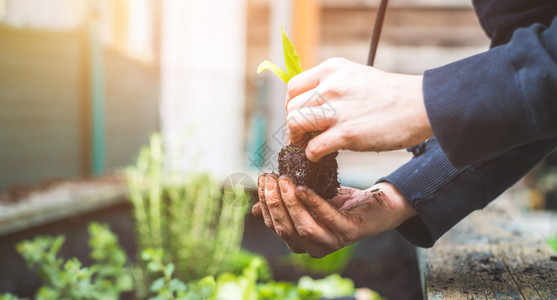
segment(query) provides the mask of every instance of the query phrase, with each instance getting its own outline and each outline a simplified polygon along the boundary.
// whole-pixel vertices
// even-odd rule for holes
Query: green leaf
[[[308,276],[304,276],[299,279],[298,286],[300,288],[312,291],[317,291],[321,293],[322,297],[329,298],[335,298],[348,296],[353,294],[355,290],[353,281],[347,278],[343,278],[338,274],[333,274],[321,279],[313,279]]]
[[[215,289],[216,285],[215,278],[212,276],[206,276],[199,281],[199,285],[201,289],[201,294],[204,298],[208,298],[213,292]]]
[[[300,58],[293,45],[288,37],[285,32],[283,26],[281,26],[282,35],[282,39],[284,58],[287,72],[290,77],[291,78],[303,72],[300,61]]]
[[[277,65],[267,60],[264,61],[258,66],[257,73],[261,73],[262,71],[267,69],[271,71],[282,80],[287,84],[291,78],[303,72],[300,61],[300,58],[294,47],[292,43],[286,34],[283,27],[281,25],[282,37],[282,43],[283,47],[284,59],[286,67],[286,72]]]
[[[187,289],[187,288],[186,284],[181,281],[177,279],[172,279],[169,284],[170,290],[173,291],[186,291]]]
[[[142,260],[147,261],[151,260],[153,256],[153,250],[149,248],[141,252],[141,256]]]
[[[50,252],[52,255],[56,255],[64,243],[65,239],[65,237],[63,236],[57,236],[54,241],[50,250]]]
[[[165,285],[165,281],[163,277],[161,277],[154,281],[151,286],[150,289],[152,292],[157,292],[161,290],[164,286]]]
[[[268,60],[264,60],[259,66],[257,70],[258,74],[267,69],[271,71],[282,80],[286,83],[288,83],[290,76],[282,69],[277,65],[273,63]]]
[[[160,270],[160,266],[157,262],[153,261],[150,261],[147,265],[147,270],[151,272],[158,272]]]
[[[171,277],[172,274],[175,270],[175,265],[172,263],[170,263],[166,265],[164,272],[165,276],[170,277]]]

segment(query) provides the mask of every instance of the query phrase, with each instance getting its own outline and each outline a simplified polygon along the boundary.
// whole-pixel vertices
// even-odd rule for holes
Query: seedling
[[[279,167],[279,175],[286,175],[290,177],[296,185],[302,185],[310,188],[324,199],[330,199],[337,195],[340,184],[338,180],[338,164],[336,159],[338,152],[331,153],[322,158],[319,162],[315,163],[309,160],[305,154],[305,149],[292,143],[281,149],[278,159]],[[295,76],[303,72],[300,62],[300,58],[293,45],[281,26],[282,34],[282,41],[286,71],[275,64],[267,60],[263,61],[259,66],[257,70],[258,73],[268,69],[286,83]],[[320,133],[318,132],[307,132],[308,136],[312,137]]]

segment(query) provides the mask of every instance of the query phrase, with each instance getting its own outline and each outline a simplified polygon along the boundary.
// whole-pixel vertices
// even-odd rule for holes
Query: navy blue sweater
[[[475,0],[474,5],[482,26],[492,41],[492,48],[488,51],[424,73],[423,90],[426,109],[435,137],[422,144],[409,148],[415,155],[410,161],[388,176],[379,179],[394,184],[417,211],[418,215],[403,223],[397,230],[416,246],[431,247],[438,238],[471,212],[484,207],[523,176],[557,146],[557,0]]]

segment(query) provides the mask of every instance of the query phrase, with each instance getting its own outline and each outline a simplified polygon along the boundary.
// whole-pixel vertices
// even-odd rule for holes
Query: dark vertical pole
[[[381,33],[387,6],[389,0],[381,0],[376,17],[374,26],[372,36],[369,54],[368,58],[367,65],[373,66],[380,37]]]

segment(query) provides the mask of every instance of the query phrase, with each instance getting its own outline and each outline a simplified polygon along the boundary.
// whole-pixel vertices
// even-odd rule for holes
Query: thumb
[[[306,155],[308,159],[314,162],[317,162],[324,156],[342,149],[343,145],[343,140],[339,131],[334,128],[336,127],[330,127],[329,129],[321,133],[309,141],[306,147]]]
[[[252,209],[252,213],[256,218],[263,219],[261,206],[259,202],[254,205],[253,205]]]

